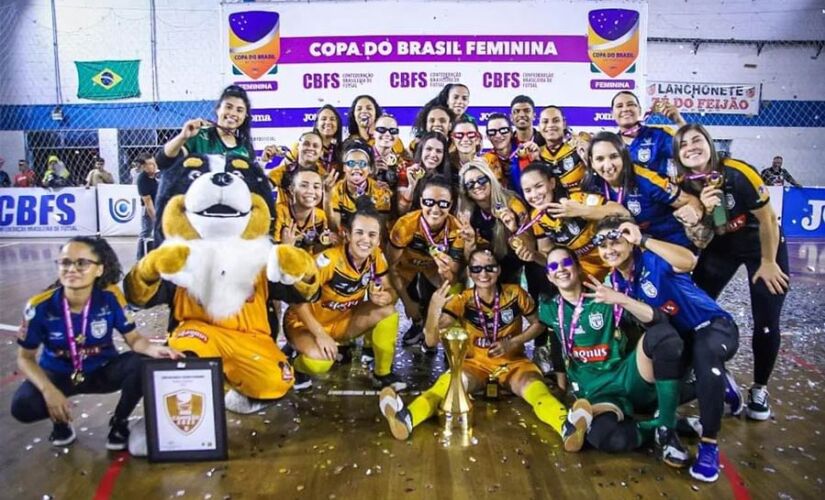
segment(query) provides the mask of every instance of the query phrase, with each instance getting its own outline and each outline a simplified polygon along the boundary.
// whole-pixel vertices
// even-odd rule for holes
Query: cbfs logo
[[[13,225],[20,226],[48,226],[54,224],[65,226],[74,224],[76,220],[76,214],[73,206],[76,200],[73,194],[63,193],[65,194],[45,194],[38,196],[23,195],[19,196],[0,196],[0,227]]]
[[[277,74],[277,65],[280,55],[280,33],[279,14],[274,12],[254,11],[233,13],[229,15],[229,47],[230,59],[233,65],[233,73],[239,75],[243,74],[255,81],[265,74]]]
[[[111,217],[118,223],[127,223],[135,217],[137,210],[137,201],[134,199],[110,199],[108,201],[108,207]]]
[[[591,71],[595,73],[603,73],[614,78],[625,72],[631,73],[635,71],[635,62],[639,54],[639,12],[625,9],[600,9],[589,12],[588,37],[588,54],[591,61]]]

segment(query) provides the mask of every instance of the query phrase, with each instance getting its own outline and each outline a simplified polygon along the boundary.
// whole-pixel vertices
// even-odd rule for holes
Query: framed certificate
[[[179,360],[146,359],[143,370],[144,400],[148,458],[150,462],[178,461],[227,460],[226,424],[223,393],[223,378],[221,358],[188,358]]]

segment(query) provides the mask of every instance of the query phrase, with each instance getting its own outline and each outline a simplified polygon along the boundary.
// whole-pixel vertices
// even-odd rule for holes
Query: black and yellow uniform
[[[502,158],[493,150],[483,152],[482,157],[496,177],[501,185],[507,187],[508,185],[508,177],[510,162],[513,161],[509,158]]]
[[[526,357],[523,347],[499,357],[489,357],[489,349],[497,339],[516,336],[522,333],[522,318],[536,313],[536,307],[532,298],[518,285],[504,284],[498,289],[493,303],[487,303],[480,299],[477,304],[475,300],[475,289],[469,289],[451,298],[444,306],[444,313],[456,319],[469,334],[470,346],[462,369],[485,381],[498,368],[506,365],[506,370],[500,370],[499,383],[504,384],[512,377],[527,372],[535,372],[540,378],[542,374],[536,365]],[[499,306],[496,310],[496,300]]]
[[[344,179],[335,184],[330,195],[330,205],[333,211],[338,212],[341,218],[341,226],[346,226],[347,222],[356,212],[356,201],[358,196],[353,196],[347,188],[347,181]],[[391,211],[392,194],[388,189],[378,184],[376,180],[368,177],[366,188],[362,195],[367,196],[371,199],[377,211],[386,217]]]
[[[422,225],[423,221],[421,210],[416,210],[406,214],[396,221],[390,233],[390,244],[396,248],[404,250],[398,264],[397,271],[404,281],[408,282],[413,279],[416,274],[434,270],[436,268],[431,251],[432,245],[427,237]],[[459,234],[459,222],[454,216],[449,215],[446,222],[440,230],[431,236],[435,244],[442,247],[439,251],[448,254],[455,262],[461,262],[463,257],[464,243]]]
[[[479,246],[492,244],[496,219],[493,214],[489,214],[476,205],[470,217],[470,223],[476,233],[476,245]],[[521,271],[524,263],[517,257],[512,249],[508,246],[508,253],[499,259],[502,271],[502,274],[500,279],[502,283],[520,283]],[[508,199],[508,209],[514,213],[518,226],[524,223],[528,216],[528,211],[526,207],[517,197],[513,196]]]
[[[299,168],[298,163],[291,163],[284,162],[269,171],[268,176],[269,179],[277,189],[281,192],[286,190],[286,186],[282,185],[285,177],[289,174],[296,172]],[[314,170],[323,178],[327,174],[327,170],[319,160],[312,168]]]
[[[580,190],[585,174],[586,168],[584,161],[580,157],[576,148],[567,143],[563,143],[556,151],[552,151],[547,144],[540,149],[540,159],[549,165],[552,176],[557,179],[563,188],[569,193]]]
[[[761,208],[770,202],[768,190],[758,172],[750,165],[736,159],[723,159],[722,165],[724,201],[728,214],[728,222],[725,234],[715,236],[709,245],[701,253],[693,277],[695,283],[712,297],[716,299],[743,263],[747,270],[753,320],[754,383],[766,386],[772,370],[780,347],[780,328],[779,321],[786,294],[773,295],[761,279],[754,284],[752,279],[761,263],[761,249],[759,233],[759,222],[751,212]],[[776,263],[785,274],[789,276],[788,252],[786,243],[780,227],[780,239],[776,255]]]
[[[320,244],[319,238],[324,233],[328,231],[328,226],[325,212],[321,208],[315,207],[308,218],[297,225],[298,233],[298,237],[294,244],[297,247],[305,249],[311,249]],[[282,233],[283,229],[288,228],[295,222],[295,217],[288,202],[276,203],[276,216],[275,227],[273,237],[276,243],[282,242]]]
[[[356,269],[350,258],[344,245],[340,245],[317,254],[315,260],[319,271],[320,295],[316,301],[310,304],[312,314],[324,328],[327,333],[335,340],[342,340],[352,315],[352,309],[366,300],[367,290],[371,283],[379,284],[383,281],[388,269],[388,264],[380,248],[376,248],[361,269]],[[285,314],[284,325],[288,336],[291,331],[307,328],[291,307]]]
[[[609,269],[604,265],[592,240],[596,233],[595,229],[596,221],[589,220],[582,218],[554,218],[547,214],[543,214],[536,224],[532,226],[533,232],[537,239],[548,238],[554,243],[569,248],[575,252],[583,269],[600,280],[605,277]],[[576,192],[570,194],[569,199],[587,206],[599,206],[605,203],[604,197],[599,194]],[[540,211],[534,208],[531,212],[531,218],[537,217]]]

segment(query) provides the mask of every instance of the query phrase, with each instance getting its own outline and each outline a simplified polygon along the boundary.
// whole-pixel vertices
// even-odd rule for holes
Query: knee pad
[[[683,349],[683,343],[681,339],[678,335],[671,335],[659,339],[655,346],[650,346],[646,336],[643,342],[643,348],[645,352],[652,360],[654,376],[657,380],[668,380],[681,378],[683,371],[683,363],[682,359]]]

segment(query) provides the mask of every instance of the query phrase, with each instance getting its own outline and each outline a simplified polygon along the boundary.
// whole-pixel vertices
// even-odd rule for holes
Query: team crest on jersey
[[[725,196],[726,200],[726,205],[728,210],[734,209],[735,205],[735,199],[733,195],[727,192]]]
[[[658,294],[658,290],[652,282],[646,280],[641,283],[641,287],[644,294],[650,298],[656,298]]]
[[[166,414],[171,423],[184,434],[190,434],[195,431],[203,420],[204,406],[204,395],[200,393],[184,389],[166,395],[164,396]]]
[[[597,312],[589,314],[588,319],[591,328],[595,330],[600,330],[604,325],[604,318],[601,312]]]
[[[502,322],[505,324],[509,324],[513,322],[514,316],[513,310],[509,308],[502,310],[501,314]]]
[[[649,148],[640,148],[638,152],[638,160],[643,163],[647,163],[651,158],[651,149]]]
[[[90,328],[92,336],[97,339],[101,339],[105,337],[108,329],[108,325],[106,319],[102,319],[91,322]]]
[[[319,268],[326,267],[331,262],[329,258],[330,257],[327,257],[325,253],[320,253],[316,258],[316,263]]]
[[[571,155],[563,160],[563,167],[565,171],[570,171],[574,166],[574,159]]]
[[[24,310],[24,317],[26,321],[30,321],[34,318],[35,314],[35,307],[33,306],[29,303]]]
[[[366,273],[362,276],[361,280],[361,284],[364,286],[366,286],[369,284],[371,276],[370,273]]]
[[[574,235],[578,235],[581,231],[581,229],[576,221],[572,220],[568,223],[568,228],[570,233]]]
[[[627,208],[634,216],[638,216],[640,214],[641,210],[641,204],[639,200],[637,199],[630,199],[632,200],[628,200]]]

